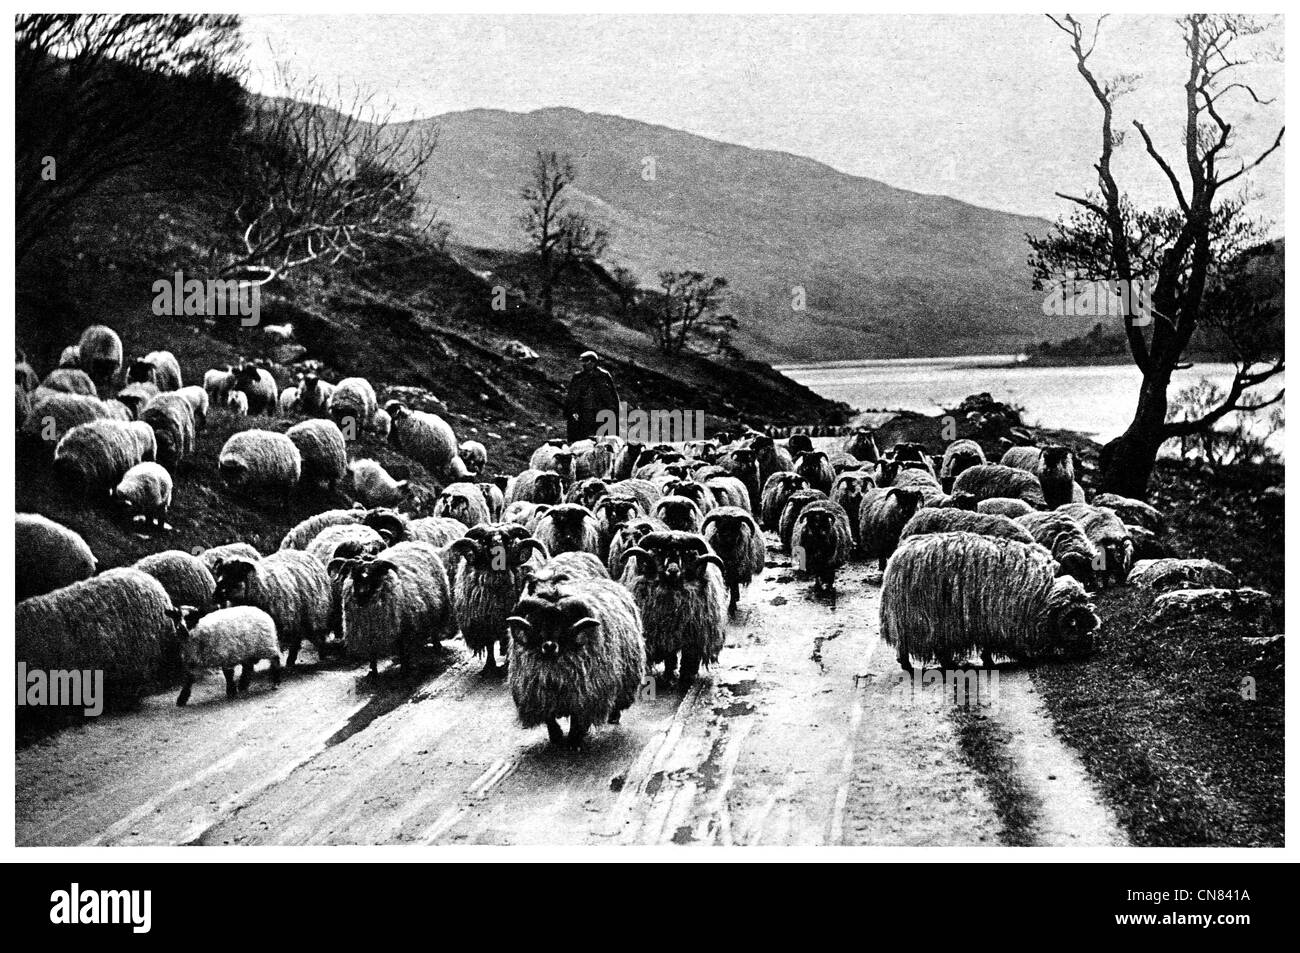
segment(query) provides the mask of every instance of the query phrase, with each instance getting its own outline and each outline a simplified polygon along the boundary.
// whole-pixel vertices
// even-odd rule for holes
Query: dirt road
[[[879,574],[858,563],[841,573],[837,597],[814,595],[811,583],[794,577],[787,558],[770,545],[768,569],[743,600],[720,661],[683,697],[674,689],[637,702],[617,727],[597,729],[579,752],[551,748],[544,730],[519,729],[504,680],[486,678],[460,643],[451,643],[438,668],[417,684],[383,671],[377,690],[363,669],[305,665],[273,693],[259,677],[247,695],[229,703],[218,675],[200,683],[188,708],[177,709],[171,695],[150,697],[139,711],[67,731],[17,751],[17,836],[20,844],[707,844],[872,845],[1123,844],[1124,837],[1072,754],[1055,735],[1026,672],[1003,671],[963,706],[943,700],[938,688],[910,690],[878,631]]]

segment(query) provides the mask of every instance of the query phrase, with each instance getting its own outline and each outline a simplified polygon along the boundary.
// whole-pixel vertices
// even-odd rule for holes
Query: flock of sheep
[[[422,646],[459,636],[492,672],[500,650],[522,724],[546,724],[552,741],[581,742],[591,725],[617,722],[655,666],[684,688],[722,652],[727,618],[765,562],[767,529],[820,589],[833,590],[838,569],[854,558],[877,560],[883,572],[881,630],[906,669],[916,660],[950,665],[972,654],[1029,658],[1085,650],[1098,623],[1086,587],[1125,578],[1136,553],[1158,555],[1161,515],[1142,502],[1104,495],[1086,503],[1066,448],[1013,447],[995,464],[973,440],[955,440],[939,458],[908,442],[881,452],[871,431],[851,431],[839,450],[821,451],[799,433],[783,443],[752,430],[685,444],[644,446],[614,437],[538,446],[525,471],[488,480],[486,448],[457,439],[444,419],[391,400],[380,408],[373,386],[359,377],[330,384],[308,373],[282,392],[268,369],[251,364],[208,370],[202,386],[184,386],[177,359],[163,350],[124,364],[121,340],[111,329],[94,325],[43,380],[19,356],[17,400],[22,433],[52,443],[56,474],[91,500],[107,500],[163,526],[178,465],[191,456],[210,407],[304,418],[283,433],[251,426],[230,436],[219,456],[220,477],[232,492],[274,501],[311,488],[348,486],[356,504],[320,512],[291,529],[270,556],[238,541],[192,554],[173,549],[97,575],[95,556],[77,533],[39,515],[18,515],[17,657],[32,669],[102,669],[110,692],[132,698],[159,681],[183,684],[178,704],[187,703],[194,678],[205,669],[222,669],[230,697],[247,687],[255,664],[268,660],[273,685],[307,639],[321,657],[338,652],[371,663],[394,657],[404,666]],[[381,435],[440,481],[431,516],[412,516],[412,487],[372,460],[348,460],[348,445],[363,429]]]

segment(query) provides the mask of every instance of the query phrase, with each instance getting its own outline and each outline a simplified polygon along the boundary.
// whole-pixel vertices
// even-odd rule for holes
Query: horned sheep
[[[720,506],[709,513],[703,520],[701,533],[722,562],[724,579],[729,593],[729,613],[734,614],[738,605],[740,587],[749,585],[754,577],[762,574],[766,557],[766,546],[761,530],[748,509],[735,506]]]
[[[881,570],[885,570],[887,561],[897,548],[903,528],[921,506],[922,497],[920,489],[891,487],[874,489],[864,495],[859,512],[859,544],[863,554],[868,559],[877,559]]]
[[[847,514],[840,505],[829,500],[813,500],[800,510],[793,526],[791,538],[791,550],[796,568],[813,576],[816,588],[834,591],[836,573],[851,557],[854,545]]]
[[[422,542],[403,542],[390,547],[373,559],[357,561],[351,568],[341,592],[343,637],[348,657],[369,660],[371,673],[377,676],[379,656],[396,655],[405,672],[411,654],[429,640],[440,641],[455,635],[455,624],[447,572],[437,548]]]
[[[484,672],[490,672],[496,669],[495,644],[499,642],[503,658],[508,656],[508,619],[523,591],[531,567],[547,557],[546,547],[519,524],[496,523],[475,525],[461,538],[450,543],[449,552],[461,560],[451,592],[455,618],[467,647],[476,655],[486,654]]]

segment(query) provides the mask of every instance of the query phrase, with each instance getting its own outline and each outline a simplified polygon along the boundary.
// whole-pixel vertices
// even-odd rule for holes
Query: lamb
[[[44,594],[91,577],[96,572],[97,560],[84,538],[73,530],[41,515],[20,513],[16,515],[14,546],[16,568],[15,599],[19,601]]]
[[[695,678],[702,663],[707,667],[717,660],[724,645],[727,595],[722,560],[710,550],[708,542],[699,534],[671,531],[645,534],[638,545],[622,552],[627,562],[621,581],[630,591],[642,617],[647,661],[650,665],[664,662],[663,677],[671,679],[680,659],[679,685],[684,691]]]
[[[456,518],[468,528],[491,521],[488,504],[477,484],[465,482],[450,483],[443,489],[434,505],[433,516]]]
[[[302,521],[289,530],[282,539],[279,549],[305,549],[316,536],[329,526],[359,524],[365,521],[369,513],[367,509],[357,506],[351,508],[326,510]]]
[[[158,461],[170,469],[174,469],[183,461],[193,454],[195,447],[195,424],[191,405],[185,397],[173,392],[165,392],[153,397],[140,413],[140,420],[152,428],[156,436]]]
[[[543,542],[530,536],[528,530],[517,524],[496,523],[475,525],[461,538],[450,543],[449,553],[462,559],[464,564],[457,571],[451,593],[454,615],[466,645],[475,655],[486,654],[484,673],[496,671],[494,644],[498,642],[504,659],[508,652],[508,619],[520,597],[528,578],[527,570],[539,557],[544,560],[548,555]]]
[[[876,488],[864,495],[859,512],[859,545],[866,559],[877,559],[882,573],[885,569],[887,561],[897,548],[902,529],[921,506],[922,496],[918,488]]]
[[[180,388],[177,393],[184,398],[190,406],[196,431],[202,431],[206,425],[206,419],[210,404],[208,393],[204,388],[197,385],[191,385]]]
[[[181,550],[169,550],[147,556],[137,561],[133,568],[146,573],[158,580],[167,593],[174,607],[188,605],[205,611],[214,605],[216,583],[212,571],[202,558]]]
[[[835,480],[835,473],[825,453],[820,451],[814,451],[809,453],[802,454],[795,463],[794,471],[805,479],[811,488],[819,490],[828,495]]]
[[[335,385],[320,380],[316,373],[307,373],[301,377],[297,390],[300,411],[309,416],[318,417],[328,414],[329,401],[335,389]]]
[[[384,408],[393,421],[389,441],[403,453],[419,462],[445,482],[452,482],[473,476],[458,453],[458,446],[453,430],[445,420],[436,414],[410,410],[398,401],[390,401]],[[336,388],[335,399],[340,395]]]
[[[652,511],[652,515],[664,522],[671,529],[689,533],[699,533],[703,516],[693,501],[681,496],[665,496],[656,503]]]
[[[510,617],[511,649],[508,681],[521,724],[526,728],[545,723],[551,743],[559,746],[566,739],[557,719],[569,718],[568,745],[577,749],[594,723],[618,724],[622,713],[635,701],[646,671],[646,654],[640,612],[628,591],[611,580],[598,578],[566,582],[521,599]]]
[[[748,509],[735,506],[720,506],[709,513],[703,520],[701,532],[713,551],[722,560],[723,576],[728,588],[729,596],[728,612],[734,616],[738,606],[740,587],[749,585],[754,577],[762,574],[766,557],[766,546],[761,530]]]
[[[1114,510],[1124,523],[1140,526],[1158,535],[1163,535],[1167,528],[1167,518],[1157,509],[1144,501],[1109,493],[1096,495],[1093,502],[1094,507],[1104,507]]]
[[[151,524],[158,529],[164,529],[172,500],[173,488],[172,477],[164,467],[154,462],[142,462],[130,468],[115,487],[110,492],[110,498],[121,506],[133,522],[137,516],[143,517],[147,525]]]
[[[21,432],[24,436],[33,437],[55,443],[76,426],[107,418],[109,414],[108,407],[97,398],[60,392],[38,390],[31,395],[31,407],[22,423]]]
[[[1046,508],[1046,502],[1038,478],[1027,471],[998,464],[986,464],[973,466],[959,474],[953,484],[953,492],[969,492],[979,500],[995,497],[1020,498],[1037,510]]]
[[[779,519],[777,530],[781,543],[783,552],[790,553],[794,527],[800,511],[811,502],[828,499],[827,495],[819,490],[811,489],[797,491],[790,495]]]
[[[881,455],[872,430],[865,428],[859,427],[853,429],[845,438],[843,445],[843,450],[860,461],[871,463],[877,462]]]
[[[247,395],[241,391],[232,391],[227,395],[226,402],[226,409],[238,416],[247,416],[249,413],[249,404]]]
[[[72,428],[59,441],[55,448],[54,469],[59,476],[88,493],[108,491],[118,483],[132,467],[154,455],[153,433],[147,424],[100,419]]]
[[[278,386],[270,371],[252,364],[242,364],[233,373],[232,389],[244,394],[247,399],[247,415],[272,415],[278,410]]]
[[[1018,498],[993,497],[980,500],[976,505],[976,512],[994,514],[1016,519],[1029,513],[1037,512],[1027,503],[1023,500]]]
[[[301,484],[305,486],[324,484],[332,494],[335,490],[339,480],[348,472],[347,449],[343,433],[332,420],[312,417],[289,428],[286,435],[298,450],[301,462]]]
[[[42,380],[39,386],[47,390],[94,397],[98,395],[95,385],[89,376],[83,370],[77,369],[58,368],[52,371]]]
[[[205,670],[220,668],[225,676],[227,699],[234,699],[238,690],[247,690],[256,663],[264,659],[270,660],[270,677],[273,690],[279,686],[281,666],[275,621],[265,612],[252,606],[240,606],[217,610],[202,616],[196,607],[185,605],[170,611],[180,644],[185,670],[184,684],[175,704],[185,706],[190,698],[194,680]],[[237,685],[234,678],[235,665],[241,665],[241,674]]]
[[[369,459],[360,459],[350,463],[348,467],[351,477],[353,494],[360,503],[367,507],[395,507],[410,497],[412,488],[408,480],[394,480],[379,462]]]
[[[843,509],[847,517],[854,546],[859,543],[859,516],[862,499],[866,492],[874,488],[874,478],[864,470],[850,470],[838,474],[831,489],[829,499]]]
[[[222,561],[213,572],[216,583],[215,601],[219,605],[251,605],[263,610],[274,620],[281,648],[288,652],[287,664],[291,669],[296,663],[301,641],[307,639],[315,645],[319,656],[323,655],[331,614],[331,585],[324,566],[315,558],[304,552],[283,549],[257,560],[235,557]]]
[[[535,503],[558,504],[563,500],[563,489],[560,474],[553,472],[529,468],[509,480],[505,495],[505,501],[507,505],[521,500]]]
[[[209,398],[210,407],[227,407],[227,398],[234,388],[235,378],[233,369],[227,364],[224,368],[213,368],[205,372],[203,387]],[[245,394],[245,405],[248,400]]]
[[[760,510],[761,524],[764,529],[774,531],[778,529],[781,514],[791,495],[799,490],[809,488],[805,479],[795,473],[774,473],[765,483],[762,492]]]
[[[487,505],[491,522],[498,522],[502,520],[502,515],[505,508],[503,489],[494,483],[480,482],[477,485]]]
[[[342,588],[343,637],[349,657],[369,660],[371,674],[377,676],[380,655],[396,655],[405,674],[411,653],[429,640],[440,641],[455,635],[455,624],[447,572],[437,547],[423,542],[403,542],[392,546],[371,560],[360,560],[353,566]]]
[[[228,559],[237,558],[247,559],[255,562],[261,558],[261,554],[250,544],[242,542],[233,542],[208,548],[198,554],[200,559],[214,576],[218,567]]]
[[[179,390],[182,385],[182,376],[179,363],[171,351],[154,351],[132,362],[127,374],[127,383],[142,382],[153,383],[161,393]]]
[[[115,707],[134,701],[157,681],[163,644],[172,637],[173,625],[167,614],[173,605],[162,585],[151,576],[132,568],[119,568],[19,602],[15,608],[15,661],[38,670],[102,670],[106,697]]]
[[[1017,518],[1017,522],[1029,531],[1035,541],[1049,550],[1060,566],[1059,574],[1071,576],[1090,589],[1094,584],[1094,567],[1099,564],[1099,551],[1089,539],[1083,526],[1075,519],[1063,513],[1055,511],[1049,512],[1032,511]]]
[[[974,466],[985,464],[987,460],[981,446],[973,440],[961,439],[951,442],[945,449],[939,474],[940,484],[946,492],[951,492],[953,483],[959,474]]]
[[[287,502],[298,482],[302,471],[302,458],[297,446],[287,435],[270,431],[255,429],[235,433],[226,442],[219,454],[218,465],[223,481],[233,490],[249,493],[278,493]]]
[[[486,468],[488,456],[486,447],[479,441],[468,440],[461,443],[458,448],[458,454],[465,463],[470,472],[476,476],[482,475]]]
[[[121,369],[123,360],[123,349],[121,340],[115,331],[105,325],[93,325],[84,329],[77,346],[82,369],[100,386],[105,386],[115,378]]]
[[[1070,655],[1090,652],[1099,621],[1083,587],[1071,577],[1056,577],[1054,560],[1043,547],[965,533],[940,533],[912,537],[902,543],[891,559],[883,580],[880,615],[882,636],[887,643],[896,646],[900,666],[911,672],[913,657],[924,664],[932,660],[949,669],[960,658],[979,650],[984,665],[991,667],[995,654],[1021,661],[1053,654]]]
[[[278,398],[278,413],[283,416],[288,416],[297,412],[299,405],[299,392],[296,386],[288,386],[281,391]]]
[[[1012,539],[1025,544],[1031,544],[1036,541],[1027,529],[1008,517],[949,508],[939,509],[926,507],[919,510],[904,526],[899,537],[899,542],[916,535],[952,532],[964,532],[996,538]]]
[[[575,504],[558,504],[550,508],[537,522],[532,534],[545,545],[548,553],[552,556],[568,552],[587,552],[599,558],[601,551],[600,525],[593,513],[585,507]]]
[[[1054,511],[1074,518],[1082,525],[1089,539],[1099,551],[1098,580],[1110,579],[1117,583],[1124,583],[1133,562],[1134,546],[1132,539],[1125,525],[1114,510],[1087,504],[1071,503],[1059,507]]]
[[[814,576],[815,588],[835,591],[835,573],[850,559],[854,546],[848,516],[842,507],[829,500],[813,500],[800,510],[792,530],[791,549],[794,564],[797,569]]]
[[[574,455],[567,445],[558,446],[549,442],[538,447],[530,457],[529,469],[556,473],[560,474],[562,481],[567,484],[573,482],[575,478]]]

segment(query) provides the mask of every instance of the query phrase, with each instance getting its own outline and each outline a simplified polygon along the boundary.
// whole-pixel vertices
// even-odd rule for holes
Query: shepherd
[[[593,351],[587,350],[580,355],[580,369],[572,378],[567,392],[565,409],[568,441],[572,443],[579,440],[593,438],[597,432],[602,411],[608,411],[617,416],[619,405],[618,393],[612,375],[606,370],[599,366],[599,356]]]

